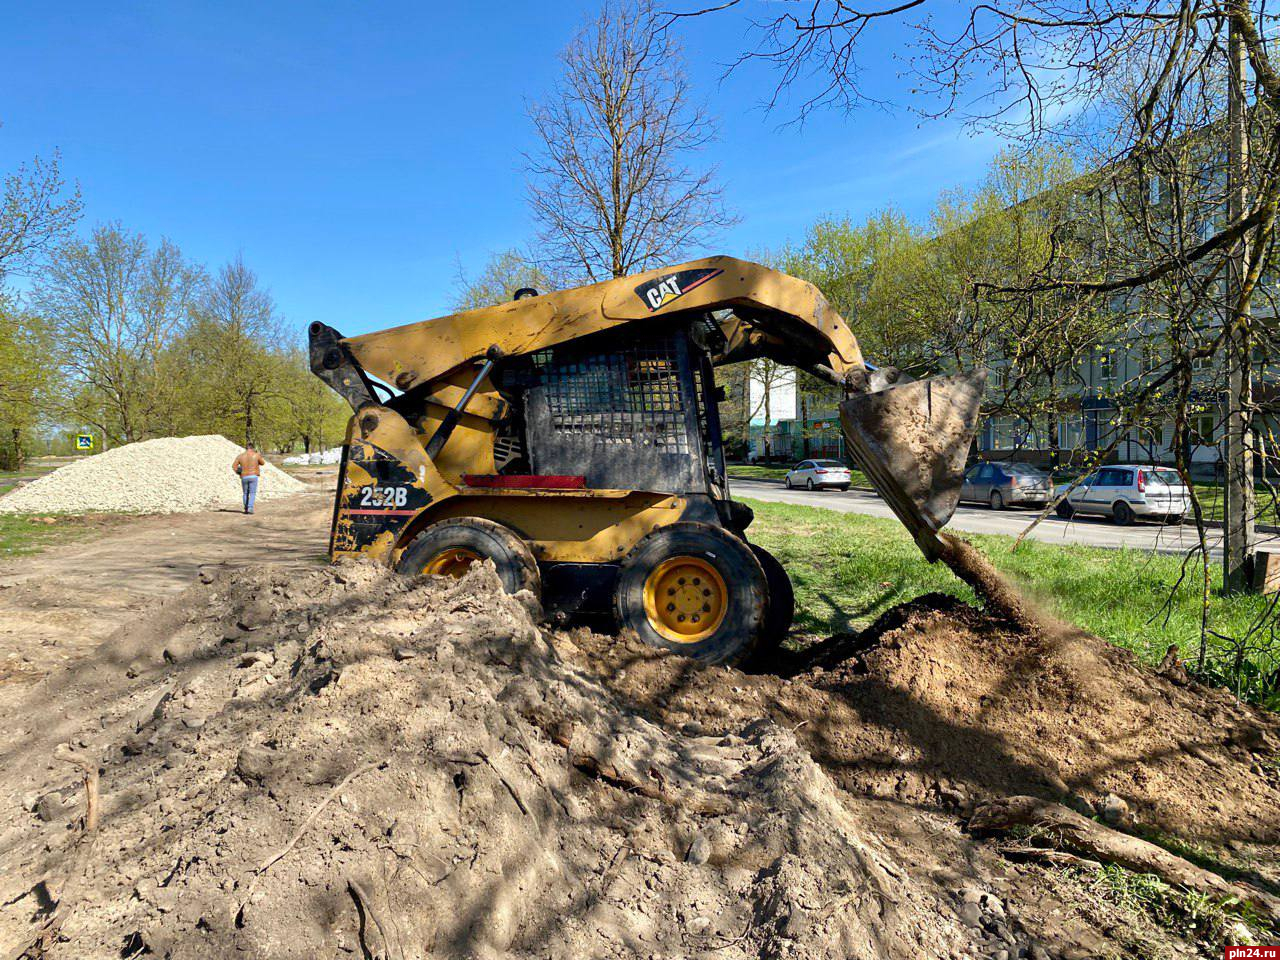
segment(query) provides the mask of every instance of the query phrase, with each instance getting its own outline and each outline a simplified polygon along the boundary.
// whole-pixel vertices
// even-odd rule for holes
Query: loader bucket
[[[853,456],[930,561],[937,559],[942,548],[936,533],[951,519],[959,500],[965,464],[975,434],[986,372],[980,371],[900,384],[845,400],[840,405],[842,427]]]

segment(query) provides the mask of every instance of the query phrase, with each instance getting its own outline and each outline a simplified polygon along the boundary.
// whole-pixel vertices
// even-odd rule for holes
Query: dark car
[[[985,503],[998,510],[1014,504],[1044,506],[1053,497],[1054,485],[1050,475],[1029,464],[1002,461],[998,462],[982,462],[972,465],[965,473],[960,500]]]

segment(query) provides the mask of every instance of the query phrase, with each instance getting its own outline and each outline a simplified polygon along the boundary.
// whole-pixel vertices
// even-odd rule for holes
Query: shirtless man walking
[[[244,508],[246,514],[253,514],[260,473],[260,469],[265,463],[264,459],[255,448],[253,444],[249,443],[244,451],[233,461],[232,470],[241,477]]]

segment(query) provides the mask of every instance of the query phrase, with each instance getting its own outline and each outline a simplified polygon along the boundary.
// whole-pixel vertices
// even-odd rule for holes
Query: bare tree
[[[68,192],[59,168],[60,157],[56,152],[48,162],[37,158],[5,177],[0,202],[0,282],[8,274],[23,274],[31,270],[60,242],[64,240],[81,215],[82,206],[78,187]]]
[[[903,101],[927,116],[957,115],[971,122],[996,125],[1010,138],[1055,136],[1086,150],[1097,168],[1125,160],[1143,164],[1226,115],[1228,34],[1237,32],[1251,75],[1246,113],[1255,118],[1254,149],[1262,161],[1251,171],[1252,194],[1238,214],[1221,222],[1195,243],[1129,271],[1101,277],[1052,278],[1052,282],[1105,291],[1143,286],[1210,255],[1228,253],[1243,236],[1262,241],[1272,235],[1280,192],[1280,74],[1273,59],[1270,29],[1280,21],[1262,0],[1181,0],[1165,4],[1149,0],[1016,0],[952,5],[949,12],[961,24],[950,33],[926,16],[931,9],[925,0],[892,0],[855,7],[846,0],[812,0],[756,23],[761,43],[737,61],[765,60],[779,68],[779,90],[813,72],[821,81],[802,103],[801,112],[826,104],[848,108],[882,102],[861,83],[863,57],[871,50],[883,52],[877,29],[896,21],[910,39],[901,54],[908,64],[911,89]],[[674,14],[677,18],[736,8],[742,0],[726,0],[709,8]],[[1226,129],[1218,132],[1225,149]]]
[[[774,435],[774,418],[773,403],[775,392],[789,388],[794,390],[796,381],[796,370],[769,358],[758,358],[748,362],[748,425],[758,417],[762,420],[761,448],[760,457],[765,460],[777,454],[773,449]],[[758,390],[758,398],[752,395]]]
[[[245,443],[257,441],[273,409],[287,401],[289,354],[281,347],[288,342],[270,292],[261,283],[255,272],[239,257],[218,270],[192,308],[193,320],[182,342],[187,360],[198,373],[203,389],[196,394],[198,409],[192,412],[194,422],[217,422],[226,432],[235,434]]]
[[[529,111],[541,148],[527,159],[528,195],[550,266],[557,272],[592,281],[626,274],[680,258],[731,223],[713,168],[695,168],[692,157],[715,137],[715,124],[702,107],[692,102],[678,47],[669,31],[662,30],[648,1],[611,0],[561,54],[563,74],[550,96]]]
[[[1252,559],[1253,465],[1265,451],[1276,466],[1272,434],[1278,407],[1276,390],[1252,390],[1253,369],[1274,383],[1278,358],[1275,232],[1280,200],[1280,66],[1274,61],[1278,16],[1263,0],[1019,0],[943,4],[914,0],[811,0],[774,6],[756,23],[758,44],[737,62],[763,61],[778,68],[773,104],[783,89],[801,93],[800,115],[823,105],[849,109],[881,101],[883,86],[864,83],[864,68],[887,51],[906,64],[909,89],[892,98],[929,117],[950,116],[996,129],[1024,145],[1051,139],[1066,147],[1088,175],[1072,186],[1077,199],[1051,227],[1047,253],[1032,274],[974,283],[974,305],[999,305],[1008,316],[1025,318],[1016,334],[1024,344],[1045,343],[1069,310],[1084,319],[1110,311],[1120,317],[1121,348],[1151,355],[1107,391],[1106,440],[1099,435],[1093,459],[1108,456],[1134,432],[1154,434],[1171,426],[1178,470],[1190,486],[1191,450],[1206,450],[1204,419],[1215,420],[1224,441],[1226,543],[1223,564],[1223,586],[1236,590],[1248,581]],[[1211,594],[1205,524],[1210,508],[1192,486],[1204,611],[1200,665],[1204,667]],[[1239,650],[1275,628],[1274,608],[1233,643]],[[1115,367],[1114,342],[1095,344],[1085,365]],[[741,0],[725,0],[675,18],[748,8]],[[1044,297],[1057,298],[1061,307],[1045,309]]]

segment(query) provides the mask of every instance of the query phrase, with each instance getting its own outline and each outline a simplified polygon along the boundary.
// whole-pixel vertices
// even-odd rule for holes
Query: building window
[[[1192,442],[1203,446],[1213,446],[1215,442],[1215,418],[1212,414],[1196,416],[1191,420]]]
[[[1095,363],[1095,367],[1098,384],[1106,384],[1113,383],[1115,379],[1115,357],[1113,352],[1105,352],[1097,355]]]

